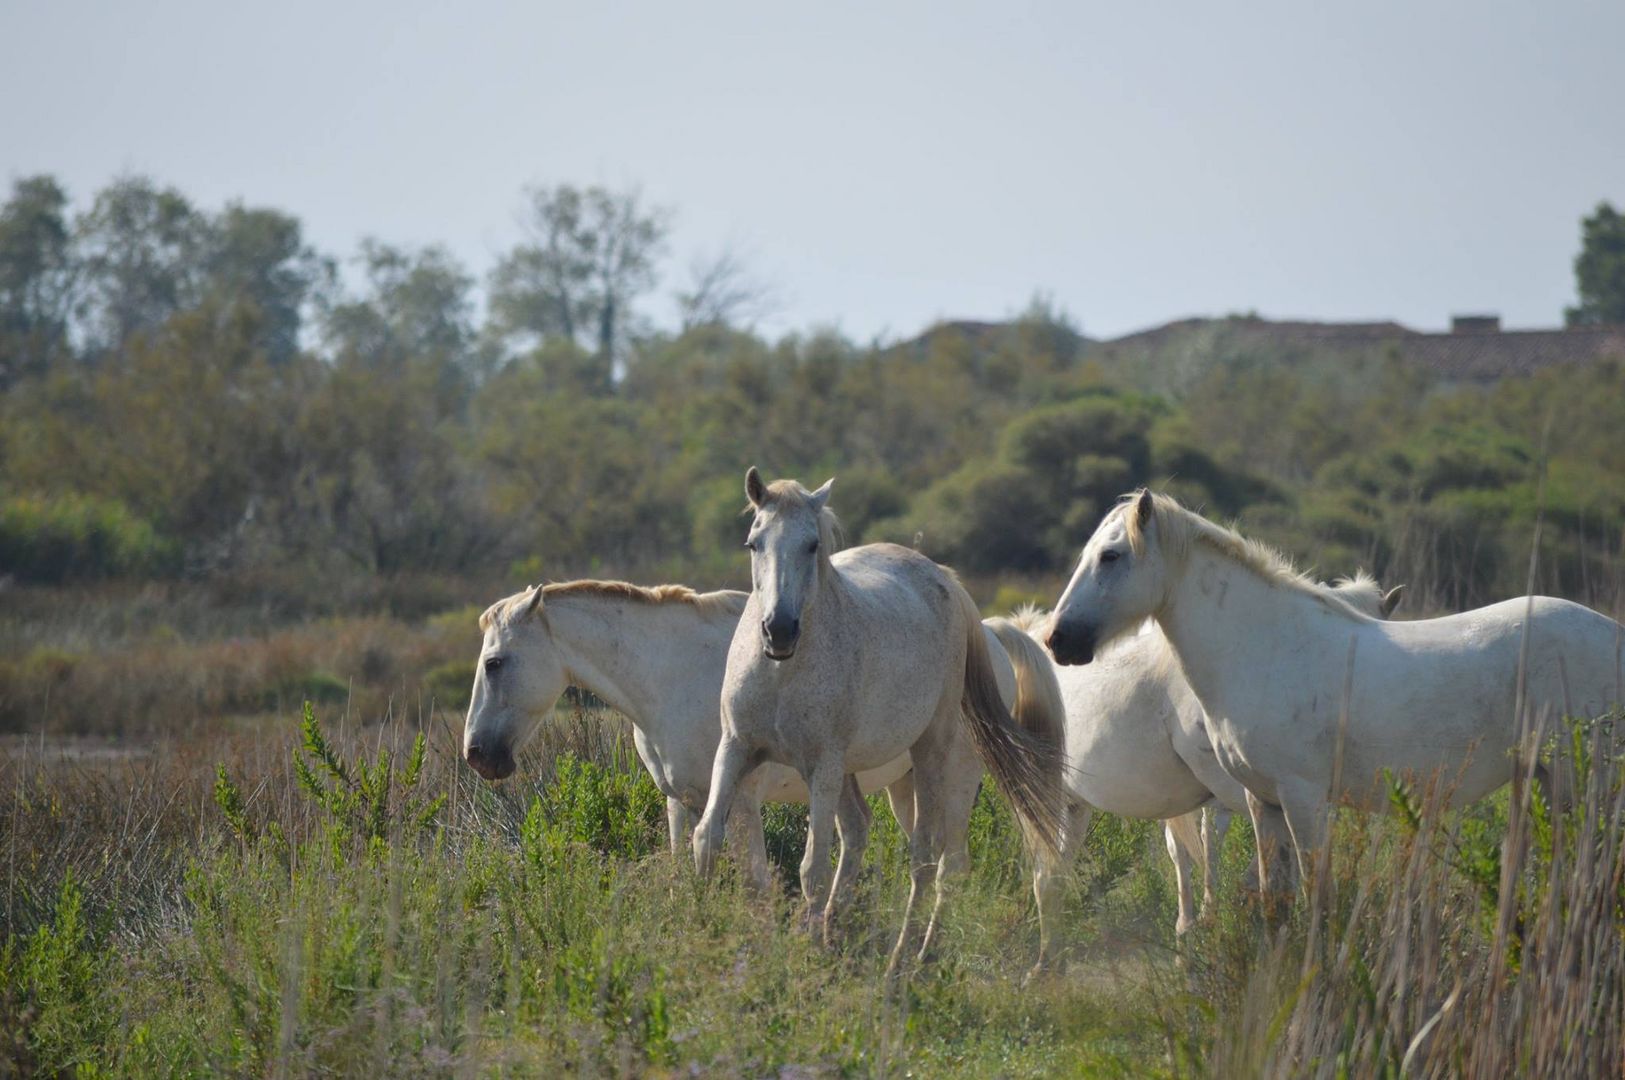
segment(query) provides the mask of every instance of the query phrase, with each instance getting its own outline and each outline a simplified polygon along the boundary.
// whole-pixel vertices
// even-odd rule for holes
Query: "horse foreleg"
[[[667,797],[667,817],[670,849],[674,859],[680,857],[686,839],[689,826],[689,811],[677,798]]]
[[[696,867],[701,877],[708,877],[712,872],[725,839],[726,825],[740,780],[752,765],[749,752],[739,740],[725,732],[714,759],[712,777],[706,808],[695,831],[694,848]]]
[[[1311,887],[1317,859],[1327,839],[1329,806],[1325,801],[1323,791],[1302,793],[1282,789],[1280,793],[1282,810],[1296,857],[1299,891],[1305,891]]]
[[[834,883],[824,913],[826,943],[832,939],[838,913],[849,904],[854,882],[860,869],[869,831],[871,817],[867,801],[863,798],[854,775],[848,774],[843,779],[837,811],[836,823],[840,838],[840,852]]]
[[[822,921],[830,897],[832,841],[843,784],[846,775],[840,759],[819,761],[807,778],[809,794],[809,820],[807,844],[800,868],[800,878],[805,904],[805,915],[810,923]]]

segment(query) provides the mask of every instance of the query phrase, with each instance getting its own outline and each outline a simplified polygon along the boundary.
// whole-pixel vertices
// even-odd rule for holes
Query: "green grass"
[[[1318,893],[1275,928],[1241,894],[1249,840],[1240,822],[1226,847],[1217,915],[1175,946],[1173,887],[1157,826],[1100,815],[1066,891],[1066,970],[1024,987],[1037,936],[1018,830],[997,794],[985,787],[972,815],[972,872],[956,885],[936,962],[889,988],[882,975],[904,900],[905,841],[880,801],[856,901],[839,946],[827,950],[797,928],[801,808],[772,808],[766,824],[782,887],[754,896],[729,863],[709,882],[666,851],[662,803],[616,718],[577,710],[548,724],[521,766],[525,781],[492,788],[460,765],[450,730],[431,724],[426,741],[401,725],[340,733],[309,715],[301,732],[254,747],[223,740],[161,746],[158,753],[106,768],[13,754],[0,777],[8,879],[0,985],[0,1071],[90,1076],[367,1075],[1081,1076],[1395,1074],[1401,1057],[1453,985],[1485,985],[1472,1011],[1501,1000],[1507,1057],[1488,1056],[1471,1014],[1430,1028],[1444,1049],[1412,1072],[1434,1076],[1441,1061],[1551,1064],[1579,1037],[1607,1060],[1618,1049],[1623,893],[1609,904],[1608,875],[1619,860],[1618,767],[1592,761],[1594,808],[1520,846],[1501,843],[1521,805],[1503,796],[1468,815],[1438,815],[1423,798],[1400,821],[1344,816]],[[1500,935],[1479,864],[1492,849],[1515,861],[1517,944]],[[1606,856],[1561,890],[1541,880],[1585,851]],[[1614,949],[1576,960],[1562,932],[1572,922]],[[1552,974],[1562,956],[1591,987],[1578,1003]],[[1536,1020],[1543,1008],[1590,1019],[1560,1030]]]

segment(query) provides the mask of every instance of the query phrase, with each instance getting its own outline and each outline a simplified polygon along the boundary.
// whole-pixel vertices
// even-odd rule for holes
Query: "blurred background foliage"
[[[1376,346],[1364,353],[1269,346],[1205,323],[1136,349],[1103,350],[1043,296],[1003,324],[943,324],[910,341],[858,343],[823,328],[769,338],[753,328],[774,292],[733,252],[691,265],[687,281],[663,281],[670,213],[631,193],[561,185],[525,193],[520,242],[499,256],[484,285],[445,251],[369,240],[347,261],[311,249],[292,215],[234,203],[213,212],[143,176],[116,179],[77,210],[51,176],[17,179],[0,215],[0,570],[13,586],[64,586],[102,579],[167,582],[266,600],[292,616],[350,606],[391,609],[402,592],[466,603],[523,580],[599,575],[743,585],[740,477],[748,464],[813,483],[837,475],[836,503],[851,541],[898,540],[964,570],[985,600],[1002,587],[1051,590],[1104,509],[1121,493],[1146,482],[1270,540],[1327,575],[1364,568],[1409,586],[1422,610],[1479,605],[1523,590],[1535,517],[1544,509],[1539,588],[1618,611],[1625,514],[1625,404],[1620,359],[1485,383],[1455,384]],[[1588,319],[1607,314],[1608,250],[1584,262]],[[673,297],[680,324],[657,327],[644,312],[658,295]],[[1612,216],[1587,231],[1610,238]]]

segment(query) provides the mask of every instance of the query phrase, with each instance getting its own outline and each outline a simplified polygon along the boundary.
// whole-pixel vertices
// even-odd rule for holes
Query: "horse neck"
[[[639,728],[651,734],[676,698],[682,698],[696,673],[718,664],[718,649],[724,654],[734,625],[729,621],[719,636],[701,611],[686,604],[642,604],[608,597],[574,596],[547,605],[547,613],[552,637],[571,685],[586,689],[629,718]]]
[[[1198,542],[1193,543],[1181,569],[1175,571],[1165,602],[1155,616],[1177,659],[1182,673],[1208,711],[1221,716],[1230,714],[1230,704],[1253,686],[1284,646],[1303,647],[1305,635],[1320,621],[1303,617],[1318,601],[1287,586],[1269,581],[1259,573]]]
[[[849,598],[852,587],[840,570],[833,565],[828,554],[820,552],[820,564],[816,587],[817,601],[814,620],[838,620],[840,611]],[[803,626],[803,636],[807,634],[810,624]]]

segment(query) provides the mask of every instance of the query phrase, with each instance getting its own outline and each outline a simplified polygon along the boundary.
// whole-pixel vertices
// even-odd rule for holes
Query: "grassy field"
[[[985,788],[973,818],[971,875],[957,887],[938,961],[890,988],[881,976],[903,904],[904,841],[880,803],[857,904],[838,948],[826,950],[797,929],[794,881],[806,816],[796,807],[769,810],[769,844],[784,885],[771,896],[753,896],[729,867],[708,883],[665,850],[663,804],[636,761],[623,719],[579,706],[560,707],[505,786],[485,785],[459,761],[460,710],[450,668],[472,659],[469,614],[444,617],[243,625],[159,631],[133,617],[70,633],[35,624],[0,674],[0,691],[37,734],[7,736],[0,754],[0,824],[6,888],[0,974],[0,1075],[617,1075],[860,1076],[1619,1075],[1625,1058],[1625,770],[1606,753],[1602,724],[1581,729],[1587,797],[1557,822],[1518,792],[1464,814],[1439,814],[1426,796],[1395,787],[1396,814],[1378,820],[1343,814],[1315,894],[1272,923],[1241,886],[1251,840],[1240,824],[1227,842],[1217,915],[1176,943],[1171,869],[1154,826],[1100,816],[1066,892],[1066,965],[1052,976],[1023,985],[1038,939],[1018,831],[997,793]],[[39,656],[68,657],[53,675]],[[91,656],[115,656],[117,678]]]

